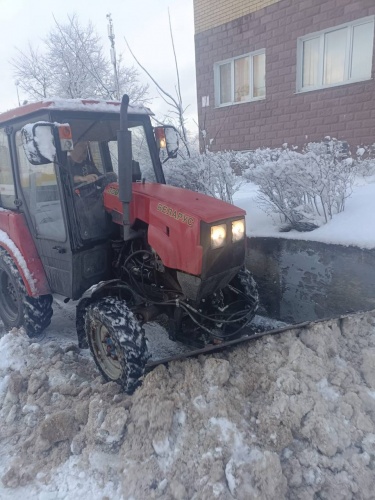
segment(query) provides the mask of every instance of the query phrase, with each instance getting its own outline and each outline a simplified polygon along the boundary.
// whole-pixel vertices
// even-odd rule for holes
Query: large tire
[[[0,316],[4,324],[7,329],[23,327],[30,337],[35,337],[41,334],[47,328],[50,323],[53,312],[52,305],[52,295],[44,295],[36,298],[28,296],[23,281],[17,268],[12,258],[4,249],[0,249]]]
[[[131,394],[140,384],[140,379],[143,375],[148,357],[144,332],[125,302],[113,297],[106,297],[88,305],[85,317],[85,327],[88,343],[95,362],[100,372],[107,381],[116,381],[126,393]]]

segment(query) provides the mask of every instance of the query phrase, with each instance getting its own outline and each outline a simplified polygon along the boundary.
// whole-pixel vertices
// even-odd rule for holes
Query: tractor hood
[[[207,223],[211,223],[216,221],[233,217],[244,217],[247,212],[235,206],[212,197],[185,189],[161,184],[147,184],[143,185],[135,186],[135,191],[142,192],[148,196],[159,199],[164,202],[168,207],[183,213],[190,214]]]
[[[132,225],[135,221],[142,221],[148,225],[148,242],[160,257],[165,266],[197,276],[201,276],[207,252],[211,252],[209,242],[204,237],[210,225],[217,223],[225,223],[242,218],[246,215],[245,211],[221,200],[188,190],[162,184],[144,183],[132,183],[132,199],[130,203],[130,220]],[[119,188],[118,183],[112,183],[105,188],[104,195],[104,208],[111,214],[113,222],[123,224],[122,209],[122,204],[119,198]],[[239,266],[243,264],[245,248],[244,240],[233,246],[229,239],[225,250],[230,253],[232,262],[231,267]],[[223,270],[228,264],[227,258],[222,261]],[[224,249],[220,249],[215,255],[220,255]]]
[[[162,184],[146,183],[133,183],[133,200],[131,204],[131,212],[136,218],[139,207],[134,202],[134,195],[137,199],[141,195],[145,204],[149,205],[151,201],[158,202],[156,209],[161,212],[172,217],[175,212],[178,219],[178,214],[182,214],[188,217],[200,220],[209,224],[213,222],[235,217],[243,217],[247,214],[244,210],[235,206],[212,197],[185,189]],[[118,183],[113,183],[106,188],[104,196],[105,206],[108,211],[115,209],[118,213],[122,211],[121,204],[118,199]]]

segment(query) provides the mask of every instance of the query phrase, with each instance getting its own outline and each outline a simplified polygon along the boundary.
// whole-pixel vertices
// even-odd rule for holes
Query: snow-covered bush
[[[261,206],[267,211],[279,214],[286,225],[284,230],[295,229],[302,231],[311,230],[332,218],[334,214],[343,211],[345,207],[345,200],[351,193],[357,166],[356,162],[352,159],[346,143],[327,137],[324,142],[307,144],[301,152],[297,152],[295,148],[290,149],[287,145],[278,149],[261,149],[244,154],[247,158],[247,167],[244,173],[244,177],[258,185],[261,193],[259,199]]]
[[[294,174],[300,172],[302,164],[302,156],[301,154],[287,148],[272,149],[266,148],[247,153],[247,168],[243,174],[245,178],[253,182],[259,186],[260,194],[258,198],[259,204],[267,213],[276,213],[280,215],[283,223],[287,222],[293,227],[297,227],[302,220],[305,222],[309,219],[310,211],[305,199],[303,191],[294,182],[296,178]]]
[[[358,172],[365,177],[375,175],[375,144],[369,146],[362,146],[358,147],[356,153],[358,168]]]
[[[359,148],[353,158],[346,142],[326,137],[324,141],[317,143],[309,143],[300,151],[285,144],[281,147],[274,149],[266,148],[248,152],[239,152],[231,151],[215,153],[208,151],[204,154],[195,153],[189,158],[178,158],[164,163],[164,169],[167,183],[199,192],[233,203],[233,195],[241,186],[243,182],[251,181],[259,186],[260,193],[258,200],[261,207],[268,213],[279,215],[285,231],[292,229],[303,231],[309,231],[329,221],[335,214],[344,211],[346,199],[350,196],[355,177],[358,173],[364,175],[375,175],[375,146]]]
[[[243,160],[242,154],[234,151],[227,152],[216,152],[218,153],[207,152],[203,154],[196,153],[192,154],[190,158],[183,158],[179,157],[174,160],[170,160],[163,165],[167,183],[176,186],[181,187],[206,194],[233,204],[233,195],[240,187],[243,181],[241,177],[235,174],[233,165],[241,163]]]
[[[345,207],[345,202],[352,192],[352,188],[357,170],[356,162],[352,158],[348,149],[347,143],[334,139],[330,139],[320,143],[309,143],[304,152],[304,162],[307,176],[306,191],[309,197],[313,200],[313,204],[319,216],[323,214],[325,222],[332,218],[333,214],[338,213],[343,211]]]

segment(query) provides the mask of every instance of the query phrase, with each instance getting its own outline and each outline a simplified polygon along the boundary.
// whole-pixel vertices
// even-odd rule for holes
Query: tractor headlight
[[[214,248],[219,248],[225,245],[226,239],[226,224],[220,224],[222,225],[212,226],[211,229],[211,248],[216,249]]]
[[[242,219],[241,220],[233,221],[232,224],[232,241],[235,242],[241,241],[244,238],[245,234],[245,221],[246,220]]]

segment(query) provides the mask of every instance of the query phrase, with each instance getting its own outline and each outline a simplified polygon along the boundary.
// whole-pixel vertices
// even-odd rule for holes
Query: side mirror
[[[170,126],[165,126],[164,129],[165,129],[166,145],[168,156],[170,158],[176,158],[179,147],[179,135],[177,131],[174,127]]]
[[[55,140],[55,135],[58,137],[59,141],[58,147],[63,151],[68,151],[73,149],[73,144],[71,132],[69,125],[57,125],[47,122],[35,122],[37,123],[27,124],[21,129],[22,141],[24,150],[29,162],[33,165],[41,165],[55,162],[57,158],[57,152]],[[57,128],[58,134],[54,133]]]
[[[157,144],[158,149],[166,149],[167,151],[168,158],[176,158],[179,147],[179,135],[177,131],[173,126],[166,125],[164,126],[160,126],[154,128],[155,137]]]

